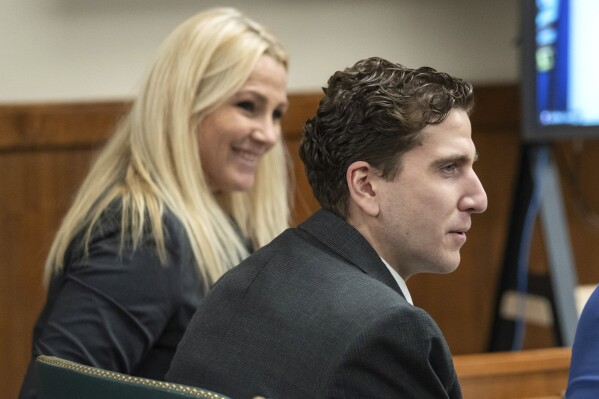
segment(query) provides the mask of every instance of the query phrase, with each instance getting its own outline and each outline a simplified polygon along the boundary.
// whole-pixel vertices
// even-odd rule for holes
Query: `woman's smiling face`
[[[249,189],[254,185],[256,171],[260,160],[264,154],[274,146],[281,136],[281,118],[288,108],[286,84],[287,86],[287,72],[284,66],[269,56],[263,55],[244,85],[230,98],[203,119],[198,126],[197,131],[202,166],[210,189],[214,192],[244,191]]]

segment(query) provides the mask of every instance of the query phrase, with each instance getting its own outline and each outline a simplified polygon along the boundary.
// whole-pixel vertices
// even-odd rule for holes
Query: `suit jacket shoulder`
[[[181,343],[166,380],[199,386],[240,398],[258,395],[275,398],[353,397],[350,391],[339,389],[350,379],[376,385],[382,381],[375,375],[381,368],[388,367],[385,377],[397,374],[395,384],[435,384],[439,392],[452,384],[449,380],[454,373],[442,335],[430,317],[423,311],[410,305],[401,294],[397,284],[372,247],[353,227],[326,211],[320,211],[298,228],[289,229],[224,276],[214,287],[196,313]],[[432,374],[412,373],[412,370],[438,370],[448,376],[438,377]],[[368,392],[392,392],[382,389]],[[430,362],[440,364],[432,369]],[[367,395],[361,397],[388,397]]]

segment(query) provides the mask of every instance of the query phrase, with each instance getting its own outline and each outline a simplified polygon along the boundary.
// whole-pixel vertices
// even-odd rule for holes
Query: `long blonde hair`
[[[263,54],[268,54],[287,68],[287,55],[279,41],[261,26],[232,8],[214,8],[198,14],[184,22],[171,33],[162,45],[148,77],[132,107],[98,157],[84,181],[53,242],[45,266],[45,281],[64,268],[65,251],[78,233],[84,232],[84,247],[86,252],[93,228],[108,205],[116,199],[122,201],[122,223],[121,238],[130,233],[134,248],[140,241],[145,227],[149,223],[161,261],[167,263],[162,218],[165,208],[169,209],[181,222],[189,238],[199,271],[207,287],[213,283],[227,270],[248,255],[244,238],[239,236],[235,224],[256,248],[267,243],[289,225],[290,183],[290,164],[285,145],[281,139],[260,161],[254,186],[246,192],[220,193],[218,199],[209,189],[201,166],[196,129],[202,118],[240,89]]]

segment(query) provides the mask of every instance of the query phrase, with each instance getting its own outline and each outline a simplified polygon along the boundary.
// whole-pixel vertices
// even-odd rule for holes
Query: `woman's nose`
[[[272,146],[279,140],[281,132],[280,123],[271,120],[267,120],[260,124],[257,125],[252,135],[253,139],[261,142],[267,145]]]

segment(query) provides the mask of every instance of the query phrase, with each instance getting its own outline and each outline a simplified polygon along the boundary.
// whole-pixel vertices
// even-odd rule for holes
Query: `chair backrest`
[[[225,396],[208,390],[144,378],[131,376],[84,365],[56,357],[41,355],[36,360],[36,385],[39,399],[143,399],[185,399],[189,398],[216,399],[230,399]]]

